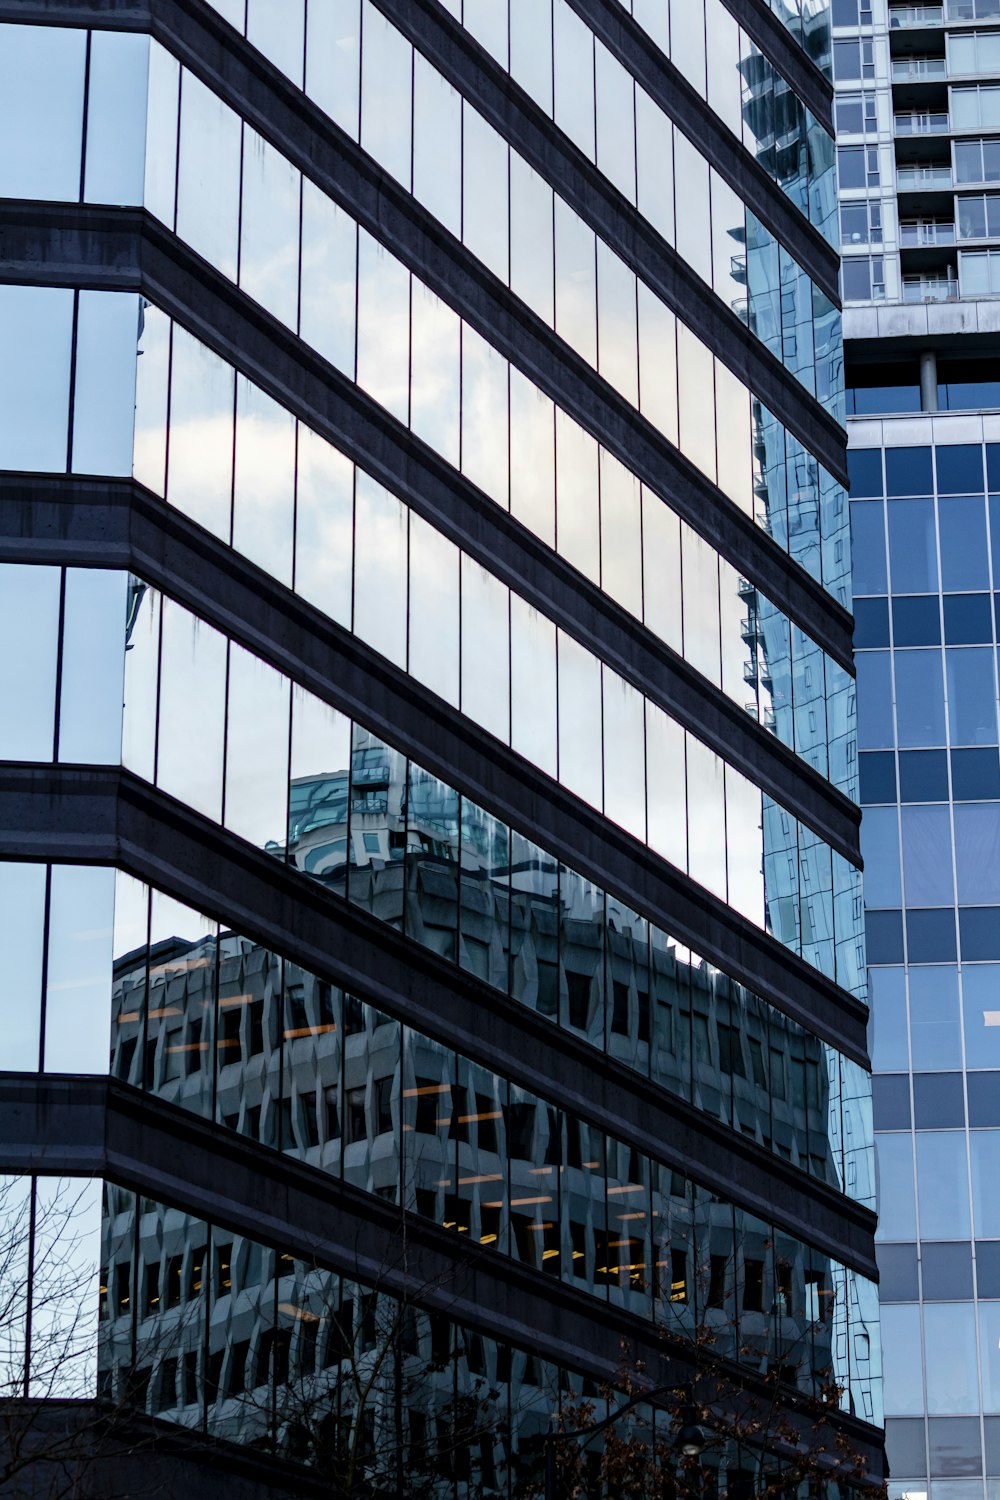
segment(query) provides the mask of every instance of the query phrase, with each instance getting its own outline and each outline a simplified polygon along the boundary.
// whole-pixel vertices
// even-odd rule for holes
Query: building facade
[[[833,14],[848,420],[851,451],[859,737],[880,1193],[879,1259],[886,1360],[887,1450],[894,1494],[975,1500],[1000,1486],[1000,1229],[992,1199],[999,1169],[998,966],[996,823],[999,797],[993,597],[1000,479],[999,309],[995,279],[1000,133],[1000,7],[992,0],[907,4],[842,0]]]
[[[828,7],[813,0],[509,0],[0,0],[0,338],[7,353],[0,379],[0,934],[9,982],[0,1092],[0,1262],[8,1269],[3,1396],[29,1403],[93,1398],[157,1432],[156,1458],[211,1442],[213,1494],[242,1451],[259,1455],[273,1493],[315,1475],[348,1493],[537,1494],[545,1430],[579,1398],[711,1379],[717,1433],[699,1484],[741,1500],[792,1460],[767,1423],[757,1449],[735,1425],[737,1404],[764,1402],[814,1442],[816,1402],[853,1463],[839,1490],[881,1473],[881,1397],[841,336]],[[670,1434],[670,1402],[636,1408],[639,1432]]]

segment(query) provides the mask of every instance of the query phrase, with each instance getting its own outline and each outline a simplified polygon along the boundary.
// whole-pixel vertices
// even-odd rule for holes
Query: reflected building
[[[994,617],[1000,456],[997,301],[990,270],[996,262],[1000,52],[1000,7],[992,0],[943,0],[925,5],[845,0],[833,7],[837,126],[859,699],[858,718],[880,1197],[879,1259],[886,1352],[887,1450],[893,1496],[977,1500],[1000,1487],[1000,1224],[993,1205],[1000,1161],[997,1021],[1000,933],[996,927],[998,768]]]
[[[646,1388],[627,1429],[673,1466],[678,1392],[693,1388],[715,1431],[696,1483],[709,1500],[744,1500],[758,1482],[852,1496],[882,1475],[881,1378],[837,265],[828,8],[818,0],[425,0],[158,0],[145,21],[59,0],[38,24],[0,8],[0,217],[13,271],[0,288],[0,338],[33,356],[0,378],[0,686],[0,937],[10,986],[1,1075],[0,1221],[25,1290],[11,1302],[1,1398],[95,1400],[171,1487],[274,1498],[310,1492],[476,1498],[538,1495],[549,1426]],[[803,1479],[788,1443],[823,1430],[849,1462]]]

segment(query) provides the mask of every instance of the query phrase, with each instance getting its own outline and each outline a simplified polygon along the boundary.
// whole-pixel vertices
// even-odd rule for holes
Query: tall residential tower
[[[995,0],[946,0],[942,3],[833,0],[846,374],[853,520],[859,736],[880,1193],[879,1259],[885,1336],[887,1440],[893,1494],[933,1500],[979,1500],[1000,1490],[1000,775],[997,710],[995,601],[1000,597],[1000,500],[1000,396],[1000,4]]]
[[[792,1427],[808,1451],[817,1401],[826,1405],[826,1451],[857,1462],[836,1493],[881,1472],[881,1413],[834,157],[829,8],[809,0],[216,0],[0,0],[0,943],[4,1015],[0,1086],[4,1387],[51,1433],[63,1398],[93,1398],[142,1433],[171,1493],[525,1495],[539,1492],[545,1431],[579,1397],[607,1410],[607,1389],[691,1388],[715,1430],[698,1485],[735,1500],[796,1476]],[[633,1432],[671,1434],[668,1398],[632,1413]]]

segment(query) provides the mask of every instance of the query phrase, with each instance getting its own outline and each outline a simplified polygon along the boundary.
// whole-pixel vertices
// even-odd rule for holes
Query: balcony
[[[944,81],[947,77],[947,64],[944,58],[899,57],[892,60],[892,82],[919,82]]]
[[[899,192],[929,190],[938,190],[952,187],[952,171],[950,165],[919,165],[917,166],[898,166],[897,171],[897,188]]]
[[[952,277],[935,277],[929,276],[913,277],[903,276],[903,302],[913,304],[957,301],[959,297],[959,285],[957,279]]]
[[[943,4],[928,3],[905,5],[891,8],[889,14],[890,29],[903,28],[914,28],[943,25],[944,21]]]
[[[949,128],[949,116],[947,112],[908,112],[894,114],[894,128],[896,136],[907,136],[948,133]]]
[[[953,246],[956,242],[955,222],[935,220],[901,221],[900,226],[900,248],[921,248],[931,246]]]

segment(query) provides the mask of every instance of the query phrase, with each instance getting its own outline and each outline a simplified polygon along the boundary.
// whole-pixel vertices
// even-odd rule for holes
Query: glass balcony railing
[[[898,166],[897,171],[897,187],[899,191],[916,190],[931,188],[950,187],[952,183],[952,173],[950,165],[917,165],[915,166]]]
[[[936,302],[945,302],[958,300],[959,286],[957,279],[924,277],[920,278],[903,278],[903,302],[913,304]]]
[[[891,29],[941,25],[944,21],[943,5],[930,3],[905,5],[891,8],[889,14],[889,24]]]
[[[949,128],[949,116],[947,112],[908,112],[894,114],[894,126],[896,135],[917,135],[947,132]]]
[[[956,244],[955,222],[937,221],[903,221],[900,225],[900,245],[904,248],[913,248],[927,246],[948,246]]]
[[[944,80],[947,75],[947,66],[945,58],[894,58],[892,64],[892,81],[921,81]]]

